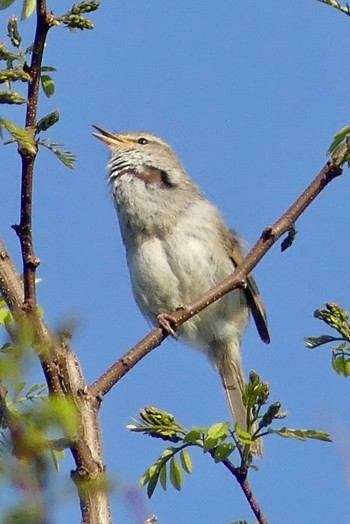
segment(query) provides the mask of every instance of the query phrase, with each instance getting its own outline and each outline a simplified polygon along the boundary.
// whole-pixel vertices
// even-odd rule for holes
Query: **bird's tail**
[[[242,368],[239,347],[234,347],[235,351],[233,352],[226,350],[221,352],[220,356],[216,355],[215,364],[220,375],[233,419],[242,429],[247,430],[247,410],[243,403],[242,396],[245,384],[245,380]],[[251,449],[253,453],[261,457],[263,454],[263,445],[261,437],[260,439],[256,440]]]

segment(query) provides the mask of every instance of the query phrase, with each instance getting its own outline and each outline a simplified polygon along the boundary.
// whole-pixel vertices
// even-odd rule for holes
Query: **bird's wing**
[[[249,307],[251,311],[257,330],[262,340],[266,343],[270,343],[270,337],[268,328],[266,311],[257,285],[253,276],[249,275],[247,279],[247,286],[245,290],[245,293]],[[228,230],[225,226],[226,231],[222,231],[222,235],[226,249],[235,267],[237,267],[245,258],[239,241],[235,232]]]

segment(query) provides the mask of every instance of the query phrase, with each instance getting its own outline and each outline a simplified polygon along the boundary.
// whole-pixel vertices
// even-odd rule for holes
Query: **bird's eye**
[[[146,138],[142,137],[138,139],[137,142],[142,145],[144,145],[148,143],[148,140]]]

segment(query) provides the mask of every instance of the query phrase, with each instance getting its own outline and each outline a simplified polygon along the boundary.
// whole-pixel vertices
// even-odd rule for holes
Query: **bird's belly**
[[[178,279],[171,269],[163,243],[160,239],[154,237],[146,240],[130,253],[128,251],[128,262],[133,292],[137,303],[143,313],[154,323],[156,323],[156,317],[161,312],[173,311],[181,302]]]
[[[137,304],[145,316],[150,319],[153,324],[157,325],[157,314],[164,312],[171,312],[180,306],[189,304],[232,272],[233,266],[228,256],[226,260],[207,250],[207,245],[196,238],[187,237],[183,239],[178,235],[166,241],[155,237],[146,240],[134,251],[128,261],[133,291]],[[242,292],[237,290],[224,297],[185,323],[180,330],[180,334],[192,345],[205,350],[219,338],[229,339],[236,333],[235,320],[241,324],[242,308],[246,309],[245,302]],[[246,312],[243,317],[248,317]]]

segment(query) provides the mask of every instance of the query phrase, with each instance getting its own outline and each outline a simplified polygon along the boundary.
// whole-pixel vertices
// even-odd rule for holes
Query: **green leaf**
[[[230,424],[226,422],[227,423],[217,423],[208,428],[207,433],[207,437],[204,438],[204,443],[203,447],[204,451],[208,451],[213,449],[219,444],[228,436]]]
[[[209,438],[218,439],[226,438],[228,435],[230,426],[231,425],[227,422],[223,423],[217,423],[209,427],[208,432],[208,436]]]
[[[190,455],[186,449],[182,449],[180,453],[180,457],[181,463],[183,470],[190,474],[191,472],[192,474],[193,466],[192,461]]]
[[[279,429],[269,429],[269,433],[274,433],[286,438],[295,438],[299,440],[305,441],[308,439],[314,439],[323,441],[327,442],[331,442],[332,440],[329,433],[324,432],[315,430],[297,429],[293,429],[284,427]]]
[[[90,30],[94,29],[94,24],[89,20],[82,16],[73,14],[68,14],[56,19],[61,22],[62,22],[72,31],[77,30],[75,29],[86,30]]]
[[[28,73],[24,71],[22,66],[0,70],[0,83],[10,82],[15,81],[29,82],[31,81],[31,77]]]
[[[7,320],[11,317],[11,315],[10,311],[6,308],[1,308],[0,311],[0,325],[6,325]]]
[[[204,439],[203,450],[206,452],[211,450],[214,448],[220,443],[222,439],[218,438],[212,438],[208,437]]]
[[[97,0],[91,0],[93,1],[82,2],[78,4],[73,5],[72,9],[71,9],[70,13],[75,14],[80,14],[94,11],[98,9],[101,3]]]
[[[50,143],[47,141],[42,139],[38,141],[38,144],[43,146],[47,148],[66,166],[71,169],[74,169],[74,163],[77,159],[75,155],[72,153],[68,151],[61,151],[61,150],[57,148],[63,144],[54,143]]]
[[[343,354],[333,354],[332,359],[332,366],[336,373],[340,375],[341,376],[346,377],[350,376],[350,358],[345,358],[347,357]]]
[[[50,450],[51,454],[51,455],[55,469],[58,473],[60,470],[60,460],[63,460],[64,456],[64,450],[58,450],[52,449],[54,450]]]
[[[202,434],[199,430],[190,430],[185,436],[183,440],[184,443],[194,443],[197,441],[201,440]]]
[[[36,7],[36,0],[23,0],[23,5],[22,9],[21,20],[24,20],[30,17]]]
[[[34,385],[27,391],[26,396],[26,397],[30,397],[34,393],[38,395],[39,395],[44,391],[46,391],[47,387],[46,385],[42,383],[39,383]]]
[[[26,103],[27,101],[26,97],[14,91],[6,91],[0,90],[0,104],[16,104],[18,105]]]
[[[243,444],[251,445],[253,442],[252,438],[249,432],[240,427],[237,423],[236,426],[235,430],[238,437],[239,441]]]
[[[77,159],[75,155],[72,153],[68,151],[61,151],[58,149],[52,148],[51,150],[62,163],[67,167],[71,169],[74,169],[74,163]]]
[[[30,153],[35,155],[37,151],[36,143],[32,135],[28,129],[20,128],[22,127],[17,126],[11,122],[0,118],[0,128],[5,127],[9,133],[13,136],[13,138],[19,145],[20,149],[27,151]]]
[[[55,67],[51,66],[42,66],[41,69],[42,72],[53,72],[58,70]]]
[[[8,8],[14,1],[15,0],[0,0],[0,10],[3,10]]]
[[[73,401],[67,398],[57,397],[51,397],[46,399],[46,401],[39,404],[37,409],[31,413],[31,422],[42,429],[50,427],[50,429],[54,427],[63,432],[64,436],[71,438],[76,434],[78,426],[78,419],[76,407]]]
[[[4,60],[8,61],[7,66],[7,68],[11,66],[13,61],[17,60],[21,61],[21,56],[18,54],[13,53],[8,50],[4,43],[0,42],[0,60]]]
[[[22,381],[17,384],[16,383],[15,390],[15,396],[17,396],[24,388],[26,384],[24,381]]]
[[[332,153],[346,137],[350,132],[350,126],[346,126],[340,130],[336,133],[330,146],[326,154],[328,155]]]
[[[183,475],[182,470],[176,458],[174,456],[170,461],[170,470],[169,474],[170,476],[170,480],[175,489],[179,491],[181,490],[183,481]]]
[[[18,48],[19,46],[20,48],[21,40],[22,40],[20,34],[18,30],[17,18],[16,16],[12,16],[9,21],[7,26],[8,34],[9,37],[13,46]]]
[[[155,464],[148,468],[142,476],[140,480],[140,486],[142,487],[146,485],[149,481],[149,480],[156,470],[157,468],[157,464]]]
[[[176,448],[170,447],[168,448],[167,448],[163,451],[162,456],[161,454],[162,459],[171,457],[173,455],[176,453]]]
[[[315,337],[305,337],[306,347],[312,349],[336,340],[337,340],[335,337],[327,335],[321,335],[323,336]]]
[[[53,79],[48,75],[41,75],[41,84],[44,92],[47,97],[49,98],[53,96],[55,91],[55,87]]]
[[[45,131],[54,125],[59,121],[59,113],[60,112],[57,111],[50,113],[38,121],[35,127],[35,133],[37,134],[41,132],[41,131]]]
[[[159,473],[159,480],[162,487],[165,492],[167,488],[167,466],[165,461],[161,467],[160,466]]]
[[[150,478],[148,482],[147,489],[147,494],[148,498],[151,498],[155,490],[156,486],[158,482],[160,472],[158,467]]]
[[[235,445],[231,442],[224,442],[217,447],[214,453],[214,459],[216,463],[220,462],[226,459],[232,452],[235,448]]]

